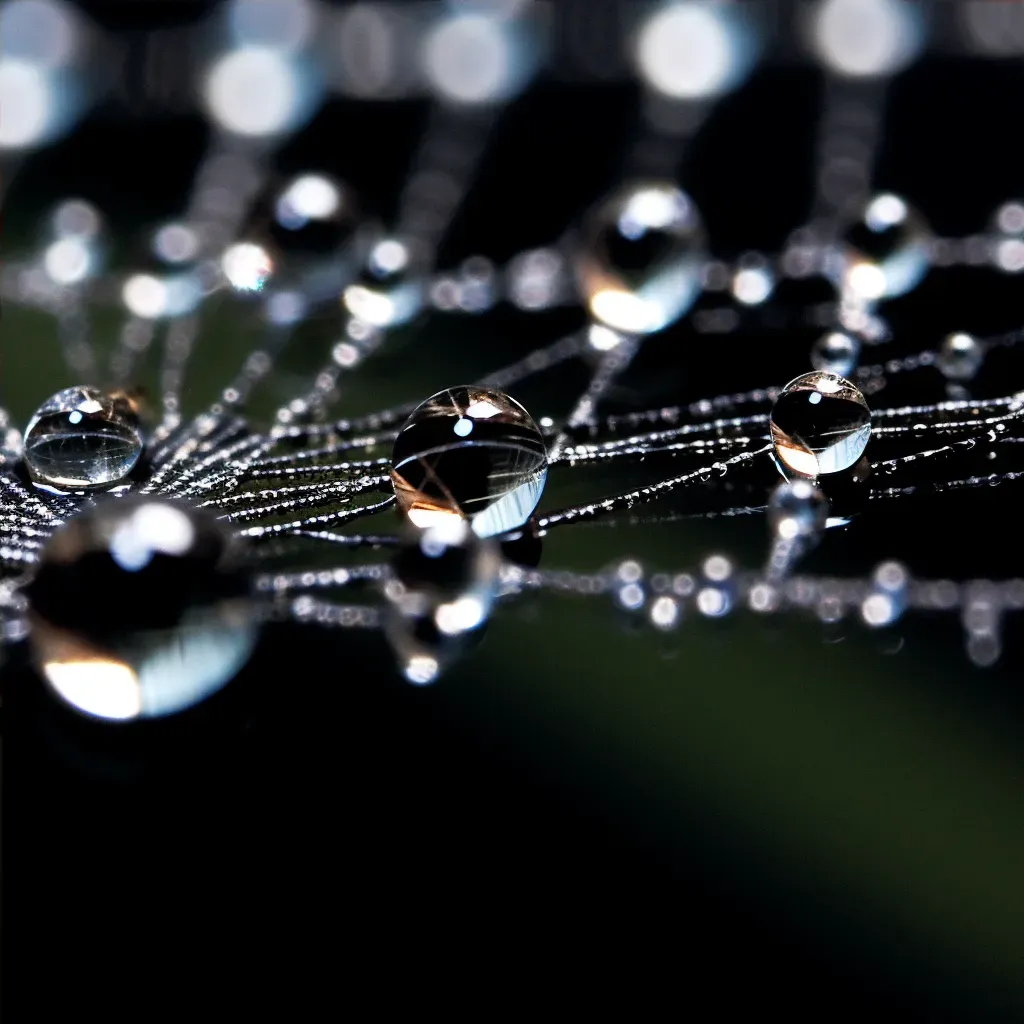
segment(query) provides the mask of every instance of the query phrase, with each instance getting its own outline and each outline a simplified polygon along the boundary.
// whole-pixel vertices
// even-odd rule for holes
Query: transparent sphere
[[[953,333],[944,338],[938,351],[937,364],[940,370],[947,379],[957,381],[964,381],[972,379],[981,367],[984,357],[984,349],[977,339],[967,333]]]
[[[347,246],[353,238],[359,223],[359,213],[354,193],[339,181],[324,173],[304,173],[291,179],[273,197],[269,235],[284,258],[314,259],[330,257]]]
[[[665,328],[688,311],[699,294],[702,267],[705,260],[705,234],[699,214],[691,198],[667,181],[628,185],[594,209],[586,219],[574,265],[578,284],[592,317],[609,327],[630,334],[648,334]]]
[[[393,450],[391,474],[400,511],[416,527],[425,528],[452,518],[466,518],[477,535],[485,538],[521,528],[537,507],[547,476],[547,449],[537,424],[520,404],[504,393],[470,385],[447,389],[429,398],[410,415],[398,434]]]
[[[785,480],[776,487],[771,496],[767,513],[769,526],[775,536],[782,540],[807,539],[816,537],[826,526],[829,508],[827,498],[811,480],[798,478],[793,480]]]
[[[262,292],[274,273],[275,267],[273,256],[266,247],[257,243],[243,241],[234,243],[223,252],[220,259],[220,269],[226,281],[234,291],[243,295]]]
[[[1013,200],[1000,205],[992,219],[992,228],[1001,235],[1014,236],[1024,235],[1024,202],[1017,200]]]
[[[241,239],[229,247],[220,258],[221,271],[237,292],[259,292],[268,284],[300,291],[312,301],[334,301],[353,271],[362,248],[361,214],[354,191],[332,176],[319,172],[307,172],[295,176],[266,190],[256,202]]]
[[[194,705],[227,683],[249,659],[258,633],[247,598],[247,579],[238,567],[230,537],[215,519],[185,506],[161,499],[126,497],[107,501],[69,520],[49,539],[27,591],[30,611],[29,645],[33,661],[45,681],[70,706],[93,717],[120,720],[167,715]]]
[[[845,377],[850,376],[856,368],[860,353],[860,341],[844,331],[833,331],[825,334],[814,343],[811,350],[811,364],[814,369]]]
[[[840,376],[822,371],[815,371],[795,378],[779,394],[771,411],[770,426],[776,456],[782,467],[800,476],[809,477],[840,472],[854,465],[863,454],[871,435],[870,411],[862,392],[851,382]]]
[[[93,205],[83,200],[69,199],[60,202],[50,211],[43,240],[42,265],[49,279],[59,286],[73,286],[96,277],[104,268],[106,253],[102,216]]]
[[[86,200],[69,198],[61,201],[53,207],[49,215],[49,230],[55,239],[72,237],[95,239],[103,233],[104,225],[102,216],[97,208]]]
[[[200,239],[194,229],[184,223],[171,221],[160,226],[144,237],[133,271],[125,280],[122,289],[122,301],[131,314],[144,319],[162,319],[188,315],[197,309],[205,292],[201,263]]]
[[[409,681],[419,684],[431,683],[446,666],[479,639],[498,592],[502,560],[496,542],[477,536],[464,519],[450,516],[423,530],[412,530],[405,535],[393,562],[394,576],[384,589],[389,605],[384,628],[403,673]]]
[[[77,386],[57,392],[37,409],[26,427],[23,445],[23,459],[30,475],[37,483],[64,490],[82,490],[108,487],[126,478],[133,470],[143,451],[143,440],[140,422],[134,405],[126,396],[107,394],[96,388]]]
[[[900,197],[890,193],[882,193],[871,198],[846,229],[841,237],[832,277],[850,297],[869,302],[901,295],[915,288],[928,271],[930,230],[922,217]]]
[[[775,278],[767,264],[756,264],[752,263],[738,268],[733,277],[731,287],[732,294],[737,301],[746,306],[756,306],[762,304],[770,298],[775,286]]]
[[[350,314],[371,325],[380,328],[394,328],[409,322],[420,313],[424,305],[428,266],[422,248],[409,239],[386,238],[379,241],[372,247],[356,280],[344,290],[343,303]]]

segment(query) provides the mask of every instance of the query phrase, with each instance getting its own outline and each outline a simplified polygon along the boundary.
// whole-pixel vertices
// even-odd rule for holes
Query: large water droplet
[[[795,377],[780,393],[772,410],[770,424],[776,456],[784,468],[801,476],[810,477],[839,472],[853,466],[861,457],[871,436],[870,411],[861,390],[844,378],[821,370]]]
[[[32,478],[38,483],[64,490],[80,490],[108,487],[127,477],[134,468],[143,450],[143,440],[139,420],[132,402],[123,395],[109,395],[95,388],[78,386],[58,392],[37,409],[26,429],[23,447],[24,462]]]
[[[699,293],[701,269],[705,259],[705,237],[702,223],[692,199],[667,181],[628,185],[596,208],[586,219],[575,266],[578,283],[593,318],[612,328],[630,334],[648,334],[665,328],[689,310]]]
[[[541,432],[527,411],[516,401],[502,392],[471,386],[460,386],[440,392],[421,404],[403,425],[394,445],[391,473],[399,508],[413,525],[424,528],[451,517],[467,517],[475,534],[484,537],[506,533],[524,526],[540,500],[547,474],[546,448]]]
[[[239,571],[229,537],[215,519],[167,500],[130,497],[110,500],[70,520],[54,534],[44,550],[38,570],[27,588],[31,619],[29,642],[34,664],[50,686],[66,703],[87,714],[110,720],[168,715],[198,703],[231,680],[250,657],[258,632],[248,600],[246,577]]]

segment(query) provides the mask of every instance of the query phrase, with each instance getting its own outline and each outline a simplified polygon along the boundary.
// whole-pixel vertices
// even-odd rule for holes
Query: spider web
[[[504,242],[433,276],[433,314],[397,331],[359,330],[332,311],[314,310],[292,329],[261,325],[261,310],[220,290],[192,316],[156,326],[100,308],[92,313],[91,342],[80,332],[93,301],[78,305],[41,281],[31,252],[7,270],[8,325],[11,300],[44,309],[59,326],[65,361],[79,367],[88,343],[108,358],[114,382],[149,378],[160,418],[136,491],[180,498],[215,512],[250,542],[267,566],[255,575],[256,590],[274,595],[278,615],[335,626],[378,625],[376,606],[345,601],[349,587],[387,575],[381,560],[359,561],[397,542],[387,458],[394,431],[419,400],[454,381],[445,363],[523,399],[548,432],[553,470],[534,529],[542,535],[592,524],[622,526],[604,567],[576,573],[547,567],[537,572],[507,567],[506,595],[547,587],[583,594],[611,593],[632,612],[642,608],[656,628],[672,626],[687,600],[711,617],[744,604],[756,611],[814,610],[827,621],[866,607],[879,588],[867,565],[848,576],[793,577],[777,593],[761,594],[771,556],[767,533],[760,567],[738,572],[731,552],[714,553],[728,564],[663,565],[657,582],[634,591],[632,544],[637,531],[697,519],[761,516],[777,475],[771,467],[766,415],[781,383],[808,365],[792,335],[811,337],[837,319],[836,297],[797,266],[802,256],[813,264],[835,204],[820,180],[850,95],[832,84],[817,131],[807,130],[820,181],[810,208],[818,233],[791,233],[807,216],[792,217],[786,239],[762,246],[781,278],[765,302],[738,301],[735,274],[751,264],[746,247],[772,234],[762,224],[731,218],[720,246],[711,223],[714,259],[704,271],[705,293],[689,316],[656,338],[606,338],[584,323],[569,270],[576,236],[541,236],[534,216],[532,243],[549,246],[526,255]],[[934,245],[933,261],[953,264],[864,326],[880,345],[866,346],[857,377],[874,409],[872,517],[903,500],[932,502],[943,491],[978,491],[1019,479],[1014,312],[980,323],[989,351],[983,373],[967,387],[946,384],[935,369],[936,347],[920,347],[921,323],[938,321],[935,278],[963,278],[967,295],[979,291],[971,275],[999,276],[999,268],[975,269],[984,236],[967,236]],[[7,640],[25,636],[20,587],[50,532],[91,501],[33,491],[19,469],[16,424],[4,413],[0,516],[3,583],[0,596]],[[475,249],[472,215],[494,204],[494,168],[523,137],[510,128],[485,149],[494,118],[432,111],[408,167],[421,168],[447,136],[472,140],[457,151],[463,201],[452,203],[440,266],[460,249]],[[974,660],[988,665],[999,654],[998,619],[1020,605],[1020,580],[956,578],[939,567],[908,577],[909,607],[961,613]],[[732,113],[726,104],[692,139],[666,141],[645,125],[624,134],[626,167],[675,173],[680,163],[696,187],[719,166],[701,142],[728,129]],[[608,144],[575,173],[607,185]],[[878,96],[858,97],[886,138]],[[550,201],[570,228],[582,204]],[[699,595],[722,589],[723,573],[731,579],[725,607]],[[409,188],[398,188],[397,217],[410,216]],[[299,140],[281,163],[310,161]],[[393,394],[392,378],[415,383],[414,391]],[[51,390],[77,381],[72,372],[53,379]],[[322,122],[309,131],[313,141],[329,133]],[[876,157],[869,139],[866,178]],[[522,299],[529,284],[541,297]]]

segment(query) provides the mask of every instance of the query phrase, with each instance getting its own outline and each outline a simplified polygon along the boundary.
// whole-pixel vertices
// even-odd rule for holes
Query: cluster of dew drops
[[[960,446],[1009,441],[1024,404],[1020,395],[871,410],[867,398],[892,375],[938,368],[951,383],[971,380],[989,346],[1019,341],[951,334],[938,349],[876,366],[860,365],[863,346],[879,338],[875,302],[911,291],[928,269],[928,229],[905,201],[889,194],[870,199],[821,255],[820,270],[838,286],[837,320],[811,351],[813,369],[784,386],[602,419],[599,403],[646,339],[688,313],[709,276],[705,233],[694,202],[670,182],[628,183],[595,207],[584,221],[569,261],[588,326],[472,383],[452,386],[421,402],[346,421],[326,416],[340,378],[421,313],[432,296],[429,255],[414,237],[368,233],[347,187],[322,174],[303,174],[263,201],[262,231],[228,243],[215,261],[204,260],[186,224],[167,225],[152,235],[148,266],[124,279],[120,298],[131,315],[111,363],[113,386],[99,386],[95,353],[76,329],[74,301],[58,304],[68,365],[92,377],[45,400],[21,431],[0,411],[0,619],[7,644],[24,642],[39,674],[59,697],[78,710],[107,720],[162,716],[190,707],[224,686],[251,659],[264,621],[274,618],[385,632],[407,680],[430,683],[476,638],[498,602],[538,589],[610,595],[624,608],[644,611],[656,629],[674,629],[689,601],[702,616],[720,617],[741,603],[758,614],[805,608],[832,622],[855,608],[868,625],[887,625],[912,608],[960,611],[975,662],[995,661],[1001,615],[1024,604],[1024,583],[914,581],[898,563],[885,563],[864,580],[818,579],[793,575],[794,566],[829,526],[849,522],[851,500],[910,493],[919,463]],[[627,511],[684,488],[705,489],[769,459],[782,477],[766,504],[771,550],[762,570],[743,573],[717,554],[692,571],[650,577],[632,560],[592,575],[547,569],[514,554],[557,527]],[[198,322],[204,299],[218,289],[258,304],[267,332],[213,406],[183,418],[179,391],[190,353],[205,340]],[[279,408],[270,429],[259,429],[245,415],[246,403],[311,307],[342,295],[346,333],[307,390]],[[670,455],[681,470],[640,487],[580,505],[539,512],[548,475],[565,467],[643,459],[656,452]],[[43,262],[63,299],[74,295],[101,246],[100,218],[78,201],[58,209]],[[565,417],[533,417],[511,394],[520,381],[576,358],[588,362],[590,381]],[[260,564],[290,545],[391,551],[391,560],[309,571],[277,571]],[[134,363],[157,333],[164,327],[160,415],[153,418],[129,383]],[[767,261],[752,280],[749,268],[736,273],[733,290],[740,303],[758,304],[772,293]],[[346,526],[384,514],[400,516],[402,533],[351,533]],[[869,442],[914,441],[913,451],[871,463]],[[336,599],[354,583],[375,587],[382,600],[360,604]],[[536,288],[553,287],[533,260],[518,264]]]

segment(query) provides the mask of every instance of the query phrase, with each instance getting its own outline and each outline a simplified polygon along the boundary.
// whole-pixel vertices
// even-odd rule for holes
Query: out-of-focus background
[[[135,730],[98,728],[54,707],[17,660],[4,670],[6,1019],[45,1021],[62,977],[84,978],[82,1005],[118,998],[119,977],[139,971],[166,984],[238,946],[299,947],[344,992],[382,963],[398,984],[408,964],[449,960],[438,986],[462,988],[465,951],[488,958],[505,991],[598,951],[603,984],[644,957],[654,986],[669,980],[683,1012],[710,996],[714,1015],[776,1009],[827,1020],[849,1013],[979,1021],[1024,1015],[1024,846],[1021,655],[1016,622],[1007,623],[1003,660],[984,671],[970,666],[956,619],[904,619],[889,629],[743,616],[691,622],[664,636],[604,603],[547,594],[496,614],[482,643],[434,688],[416,689],[397,678],[384,639],[275,627],[244,674],[225,692],[181,719]],[[1016,3],[514,3],[67,3],[13,0],[0,5],[0,133],[5,261],[34,250],[41,216],[59,197],[85,196],[109,218],[115,266],[144,227],[179,212],[196,166],[223,130],[265,146],[274,172],[322,169],[350,183],[371,215],[392,217],[432,108],[505,106],[439,258],[447,268],[478,252],[501,264],[522,249],[555,243],[616,180],[650,109],[713,99],[674,168],[703,213],[715,255],[777,250],[811,212],[823,96],[836,80],[886,90],[872,183],[915,202],[941,236],[982,232],[996,206],[1024,190],[1018,137],[1024,86],[1024,16]],[[886,504],[828,535],[807,568],[856,575],[895,557],[916,573],[957,578],[1021,576],[1020,487],[1004,485]],[[428,394],[521,356],[583,322],[578,306],[534,314],[504,304],[481,316],[433,313],[410,327],[362,369],[342,398],[353,414]],[[804,370],[815,327],[700,335],[685,322],[655,341],[615,397],[623,408],[783,383]],[[766,555],[762,516],[664,522],[671,502],[642,523],[568,529],[546,539],[542,565],[590,571],[631,555],[652,571],[691,568],[713,551],[755,568]],[[889,305],[895,352],[919,351],[953,329],[989,333],[1021,326],[1020,277],[980,268],[935,270],[913,294]],[[45,317],[7,302],[0,325],[0,396],[20,419],[73,378],[58,366],[55,326]],[[228,302],[210,309],[186,399],[195,408],[213,396],[258,336],[248,312]],[[263,410],[322,362],[339,324],[324,314],[302,329]],[[1007,357],[977,379],[977,395],[1004,393],[1018,368]],[[569,387],[559,378],[518,396],[539,415]],[[739,36],[715,34],[699,14],[735,7]],[[120,322],[114,307],[96,312],[99,341]],[[579,493],[603,493],[609,482],[593,476]]]

